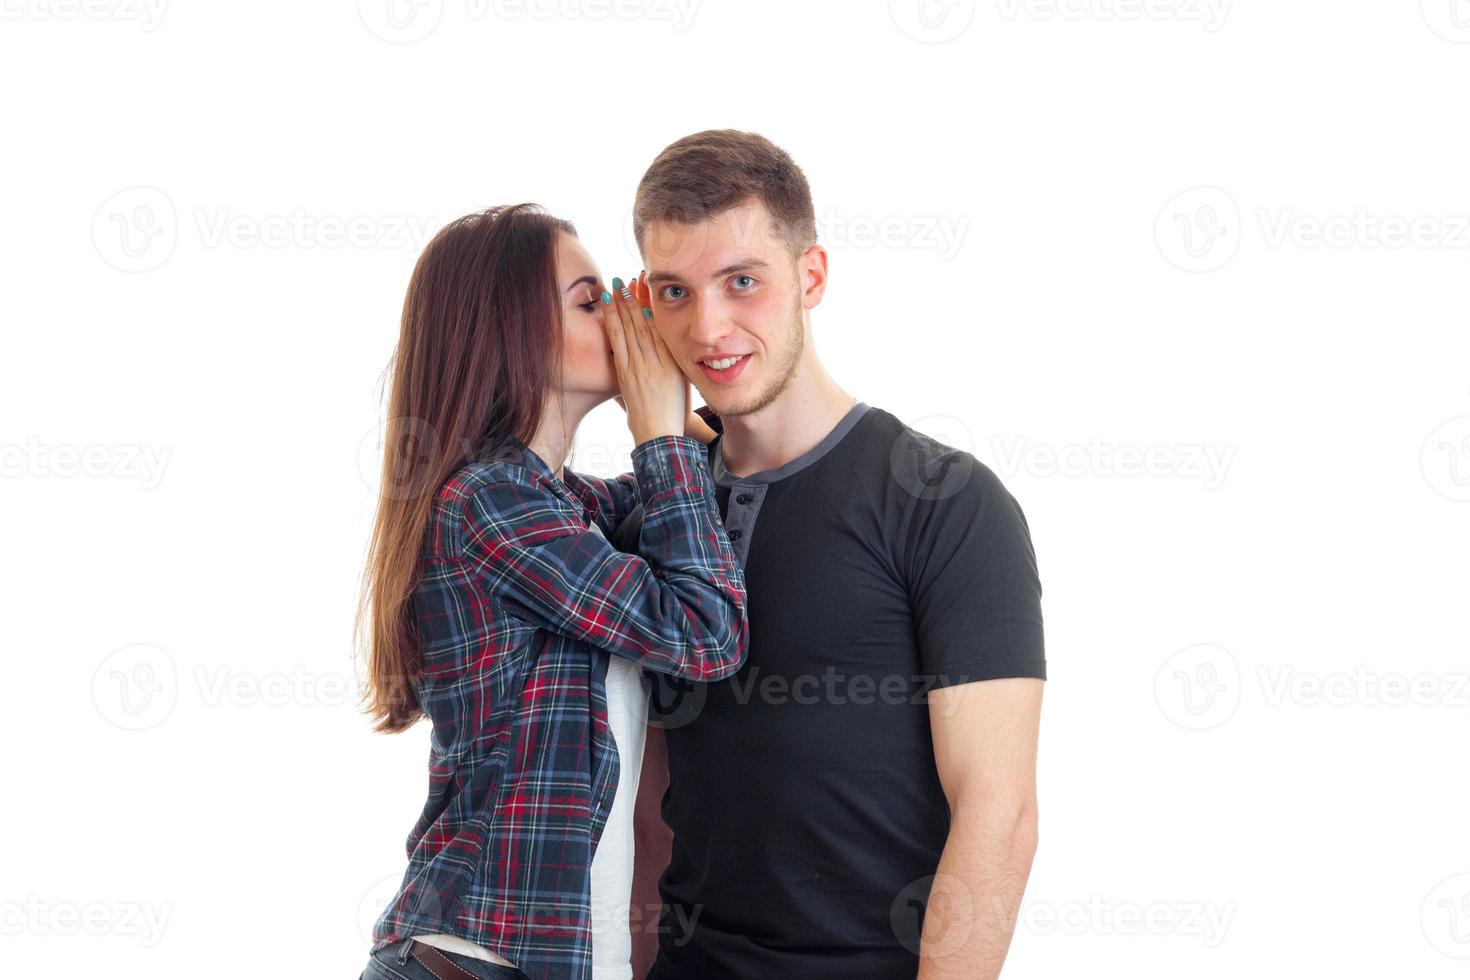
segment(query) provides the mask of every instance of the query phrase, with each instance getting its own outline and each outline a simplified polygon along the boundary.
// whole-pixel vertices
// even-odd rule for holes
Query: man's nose
[[[718,347],[718,343],[730,334],[731,328],[729,321],[717,304],[711,303],[698,303],[692,312],[689,329],[689,335],[692,340],[700,345]]]

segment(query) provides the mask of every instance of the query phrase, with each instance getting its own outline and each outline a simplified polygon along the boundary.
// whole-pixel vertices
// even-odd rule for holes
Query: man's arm
[[[951,812],[950,829],[927,904],[921,943],[919,980],[954,978],[996,980],[1009,948],[1037,843],[1036,757],[1043,681],[1035,678],[1007,678],[959,684],[929,692],[932,738],[937,768]]]
[[[632,974],[635,980],[644,980],[657,958],[661,904],[658,882],[669,861],[673,834],[661,818],[661,802],[668,784],[667,756],[664,729],[657,725],[647,725],[647,734],[634,817],[635,856],[632,899],[630,905],[630,927],[632,939]]]
[[[634,871],[629,907],[629,926],[632,943],[632,976],[637,980],[646,978],[657,958],[661,904],[658,882],[669,861],[673,834],[661,818],[661,805],[669,780],[664,728],[657,724],[648,724],[634,810]],[[640,503],[614,531],[610,541],[622,552],[637,554],[644,507]]]

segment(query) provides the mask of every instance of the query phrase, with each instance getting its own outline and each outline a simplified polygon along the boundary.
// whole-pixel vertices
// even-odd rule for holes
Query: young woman
[[[409,864],[400,889],[377,921],[365,980],[528,977],[585,979],[597,976],[628,978],[632,792],[639,758],[619,760],[619,744],[641,758],[643,692],[639,667],[704,681],[726,678],[742,665],[747,637],[743,575],[721,525],[703,443],[684,432],[706,431],[688,408],[688,385],[654,329],[643,283],[606,290],[571,226],[528,204],[467,215],[444,228],[424,250],[410,281],[392,378],[382,490],[364,583],[369,709],[381,731],[398,732],[425,716],[431,723],[428,801],[408,839]],[[621,393],[634,441],[633,473],[606,482],[563,466],[579,422],[593,407]],[[639,502],[644,508],[639,557],[615,551],[606,538]]]

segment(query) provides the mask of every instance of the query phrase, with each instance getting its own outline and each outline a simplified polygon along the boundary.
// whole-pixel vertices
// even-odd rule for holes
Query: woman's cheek
[[[581,315],[578,328],[574,332],[572,345],[573,355],[579,365],[593,367],[611,359],[610,343],[604,327],[601,321],[578,310]]]

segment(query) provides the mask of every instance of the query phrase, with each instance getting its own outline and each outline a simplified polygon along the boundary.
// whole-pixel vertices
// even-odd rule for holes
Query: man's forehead
[[[700,222],[665,220],[650,221],[643,230],[642,251],[651,279],[660,274],[696,275],[702,272],[722,268],[743,257],[755,256],[768,259],[772,249],[786,249],[786,241],[769,212],[761,203],[753,201],[729,209]]]

